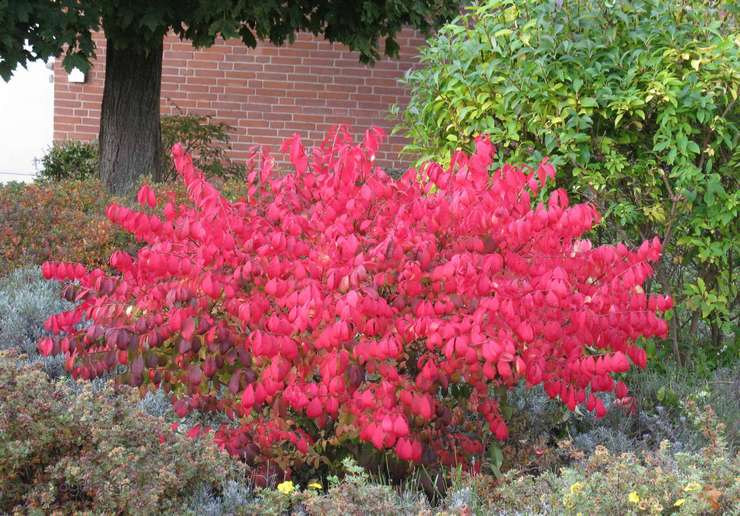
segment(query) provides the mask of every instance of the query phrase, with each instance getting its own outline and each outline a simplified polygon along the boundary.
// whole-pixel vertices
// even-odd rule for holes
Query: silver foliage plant
[[[60,289],[57,283],[42,279],[39,268],[34,266],[17,269],[7,276],[0,279],[0,350],[15,348],[26,354],[30,363],[40,362],[51,377],[58,377],[64,373],[62,357],[44,357],[39,355],[36,348],[36,341],[45,334],[42,324],[50,315],[70,308],[72,304],[60,298]]]

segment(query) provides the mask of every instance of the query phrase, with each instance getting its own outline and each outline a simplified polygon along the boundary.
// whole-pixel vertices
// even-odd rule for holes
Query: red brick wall
[[[399,35],[401,54],[398,60],[385,59],[372,67],[361,64],[356,54],[343,47],[302,33],[291,46],[277,47],[265,44],[251,50],[238,41],[220,42],[209,49],[195,50],[190,43],[173,38],[166,38],[163,63],[161,110],[163,114],[174,114],[179,109],[192,114],[209,115],[235,128],[232,134],[232,159],[243,160],[252,144],[268,145],[277,158],[281,141],[298,131],[307,146],[319,143],[328,129],[337,123],[349,124],[357,136],[371,125],[381,126],[389,134],[395,122],[388,119],[390,106],[396,103],[403,105],[407,100],[407,91],[397,82],[416,61],[417,50],[424,40],[410,30]],[[59,62],[55,66],[54,141],[62,141],[71,139],[89,141],[97,138],[104,81],[105,62],[99,60],[88,73],[85,83],[70,83]],[[378,157],[379,165],[390,168],[404,168],[409,160],[397,160],[405,140],[395,135],[389,138]],[[97,55],[105,56],[105,40],[97,38]]]

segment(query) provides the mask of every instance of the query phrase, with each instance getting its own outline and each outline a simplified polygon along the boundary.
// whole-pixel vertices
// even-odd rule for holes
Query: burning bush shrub
[[[466,463],[477,467],[489,436],[506,440],[509,431],[498,400],[501,393],[522,381],[531,386],[543,384],[547,394],[574,410],[578,404],[600,416],[606,411],[597,393],[611,391],[628,402],[628,388],[614,376],[646,363],[636,338],[665,335],[667,326],[655,313],[671,309],[670,298],[645,292],[642,287],[661,251],[657,239],[632,251],[623,245],[594,247],[582,237],[600,218],[593,206],[569,204],[566,192],[544,190],[555,169],[545,160],[535,169],[504,166],[490,173],[495,148],[486,137],[477,139],[475,154],[456,153],[447,170],[434,162],[393,182],[374,162],[382,133],[370,129],[358,146],[341,127],[308,157],[297,135],[286,143],[296,173],[273,178],[270,155],[247,177],[247,196],[229,203],[201,174],[178,145],[173,150],[175,164],[186,185],[191,203],[176,205],[173,195],[158,198],[146,184],[139,192],[140,212],[113,203],[106,211],[109,218],[145,243],[136,256],[117,251],[109,259],[118,276],[70,263],[45,263],[44,276],[69,282],[79,305],[46,321],[55,336],[38,342],[43,353],[63,353],[74,377],[92,378],[120,364],[128,367],[122,381],[138,386],[161,386],[172,394],[175,409],[181,416],[194,409],[222,411],[240,423],[237,427],[221,427],[215,437],[229,452],[263,465],[265,475],[304,461],[316,465],[331,459],[332,451],[362,444],[416,463]]]

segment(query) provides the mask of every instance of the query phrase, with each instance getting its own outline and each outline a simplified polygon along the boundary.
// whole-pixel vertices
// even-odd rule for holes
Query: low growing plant
[[[234,129],[228,125],[214,120],[210,117],[184,113],[178,110],[178,114],[161,116],[161,138],[164,151],[162,156],[167,156],[173,145],[179,143],[193,156],[196,164],[209,178],[242,178],[245,172],[245,166],[228,159],[227,152],[230,148],[230,134]],[[97,142],[70,141],[54,143],[40,161],[39,178],[43,181],[88,180],[98,177],[99,158]],[[158,181],[167,182],[176,179],[177,173],[169,160],[164,160]]]
[[[206,489],[199,489],[191,499],[186,514],[237,515],[260,515],[283,516],[287,515],[336,516],[370,514],[416,516],[422,514],[443,514],[433,510],[423,492],[415,485],[411,484],[403,488],[395,487],[372,478],[366,471],[350,458],[345,458],[341,465],[342,478],[330,476],[327,482],[310,481],[302,485],[291,481],[280,482],[276,487],[249,490],[243,485],[232,483],[222,486],[220,495]]]
[[[555,171],[545,159],[536,170],[505,165],[491,172],[494,149],[488,138],[478,138],[474,154],[456,153],[447,170],[434,162],[393,182],[374,162],[382,133],[369,129],[362,144],[355,146],[346,130],[339,128],[308,156],[297,135],[286,143],[296,173],[273,178],[271,156],[249,175],[247,197],[230,203],[208,182],[179,145],[173,149],[175,164],[186,185],[191,204],[174,204],[172,196],[158,197],[147,184],[139,192],[140,212],[114,203],[106,210],[109,218],[145,243],[135,257],[117,250],[109,260],[118,275],[67,262],[48,262],[41,268],[45,277],[73,281],[77,308],[51,316],[45,326],[56,335],[38,342],[43,354],[63,353],[74,378],[93,378],[120,364],[128,368],[121,381],[146,389],[159,386],[171,393],[175,410],[181,417],[193,409],[224,412],[240,425],[220,427],[215,439],[230,452],[258,466],[256,475],[268,481],[303,463],[335,470],[341,457],[385,454],[395,464],[465,464],[477,470],[488,441],[509,436],[502,394],[522,381],[531,386],[542,385],[550,398],[558,398],[572,411],[579,405],[601,417],[607,412],[599,393],[610,392],[627,401],[629,391],[619,377],[635,364],[644,368],[646,357],[636,338],[666,335],[667,324],[657,315],[671,308],[670,298],[643,290],[661,250],[657,238],[632,251],[623,245],[595,247],[581,236],[599,220],[595,208],[584,204],[570,206],[565,191],[544,192]]]
[[[737,476],[740,466],[737,456],[728,452],[721,436],[725,426],[714,418],[711,407],[703,407],[698,418],[704,426],[711,443],[699,452],[674,452],[669,441],[662,442],[658,450],[612,454],[604,446],[597,446],[593,453],[559,472],[547,472],[537,477],[510,472],[498,487],[488,492],[482,491],[478,502],[482,511],[490,513],[500,508],[516,513],[537,514],[678,514],[682,515],[705,514],[729,514],[733,512],[740,492]]]
[[[47,357],[39,356],[36,344],[39,338],[46,334],[43,328],[43,323],[48,317],[61,310],[69,309],[73,304],[60,298],[59,285],[41,278],[39,268],[35,266],[16,269],[6,277],[0,277],[0,350],[16,349],[26,354],[26,360],[33,363],[40,363],[49,376],[56,377],[65,374],[63,357],[59,356]]]
[[[111,201],[130,206],[135,204],[135,198],[114,198],[106,194],[99,180],[94,178],[83,180],[64,180],[28,184],[22,183],[10,183],[0,186],[0,277],[5,276],[15,269],[40,264],[47,260],[66,261],[80,261],[92,266],[107,267],[109,257],[115,249],[124,249],[134,254],[139,246],[129,234],[112,224],[105,216],[105,208]],[[244,180],[215,178],[227,198],[238,199],[247,195]],[[176,192],[177,200],[187,200],[187,192],[181,184],[156,184],[156,192]]]
[[[134,407],[135,391],[129,388],[114,390],[110,383],[76,385],[70,381],[51,381],[38,367],[18,366],[17,357],[4,350],[0,355],[0,511],[7,513],[94,511],[108,513],[178,513],[198,486],[208,485],[218,490],[222,483],[246,478],[243,466],[216,447],[212,441],[201,440],[197,442],[161,426],[162,420],[145,415]]]
[[[105,207],[111,200],[96,179],[68,180],[30,184],[13,183],[0,186],[0,277],[15,269],[35,264],[39,265],[46,260],[82,261],[92,266],[103,266],[112,252],[116,249],[128,245],[127,235],[113,226],[104,214]]]
[[[38,267],[27,267],[15,270],[8,276],[0,279],[0,349],[18,348],[25,353],[35,355],[37,351],[36,344],[39,338],[44,334],[43,323],[51,315],[72,306],[69,302],[61,299],[59,285],[42,278]]]

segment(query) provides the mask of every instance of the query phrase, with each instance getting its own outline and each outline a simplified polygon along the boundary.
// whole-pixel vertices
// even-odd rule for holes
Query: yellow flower
[[[575,501],[571,495],[567,494],[563,497],[562,503],[566,508],[570,509],[574,508],[576,504]]]
[[[583,491],[584,486],[582,482],[576,482],[570,486],[570,493],[576,495],[582,491]]]
[[[295,487],[292,481],[285,481],[277,485],[277,490],[282,493],[288,495],[295,490]]]
[[[681,498],[683,499],[678,499],[674,504],[675,507],[680,507],[685,503],[685,499]]]
[[[312,482],[308,484],[307,487],[311,489],[321,490],[323,488],[321,483],[316,482]]]
[[[628,501],[631,503],[636,504],[640,502],[640,498],[637,492],[633,491],[629,493],[628,497]]]
[[[689,483],[684,487],[684,491],[689,493],[693,492],[697,492],[701,490],[702,488],[701,484],[697,482],[694,481]]]

